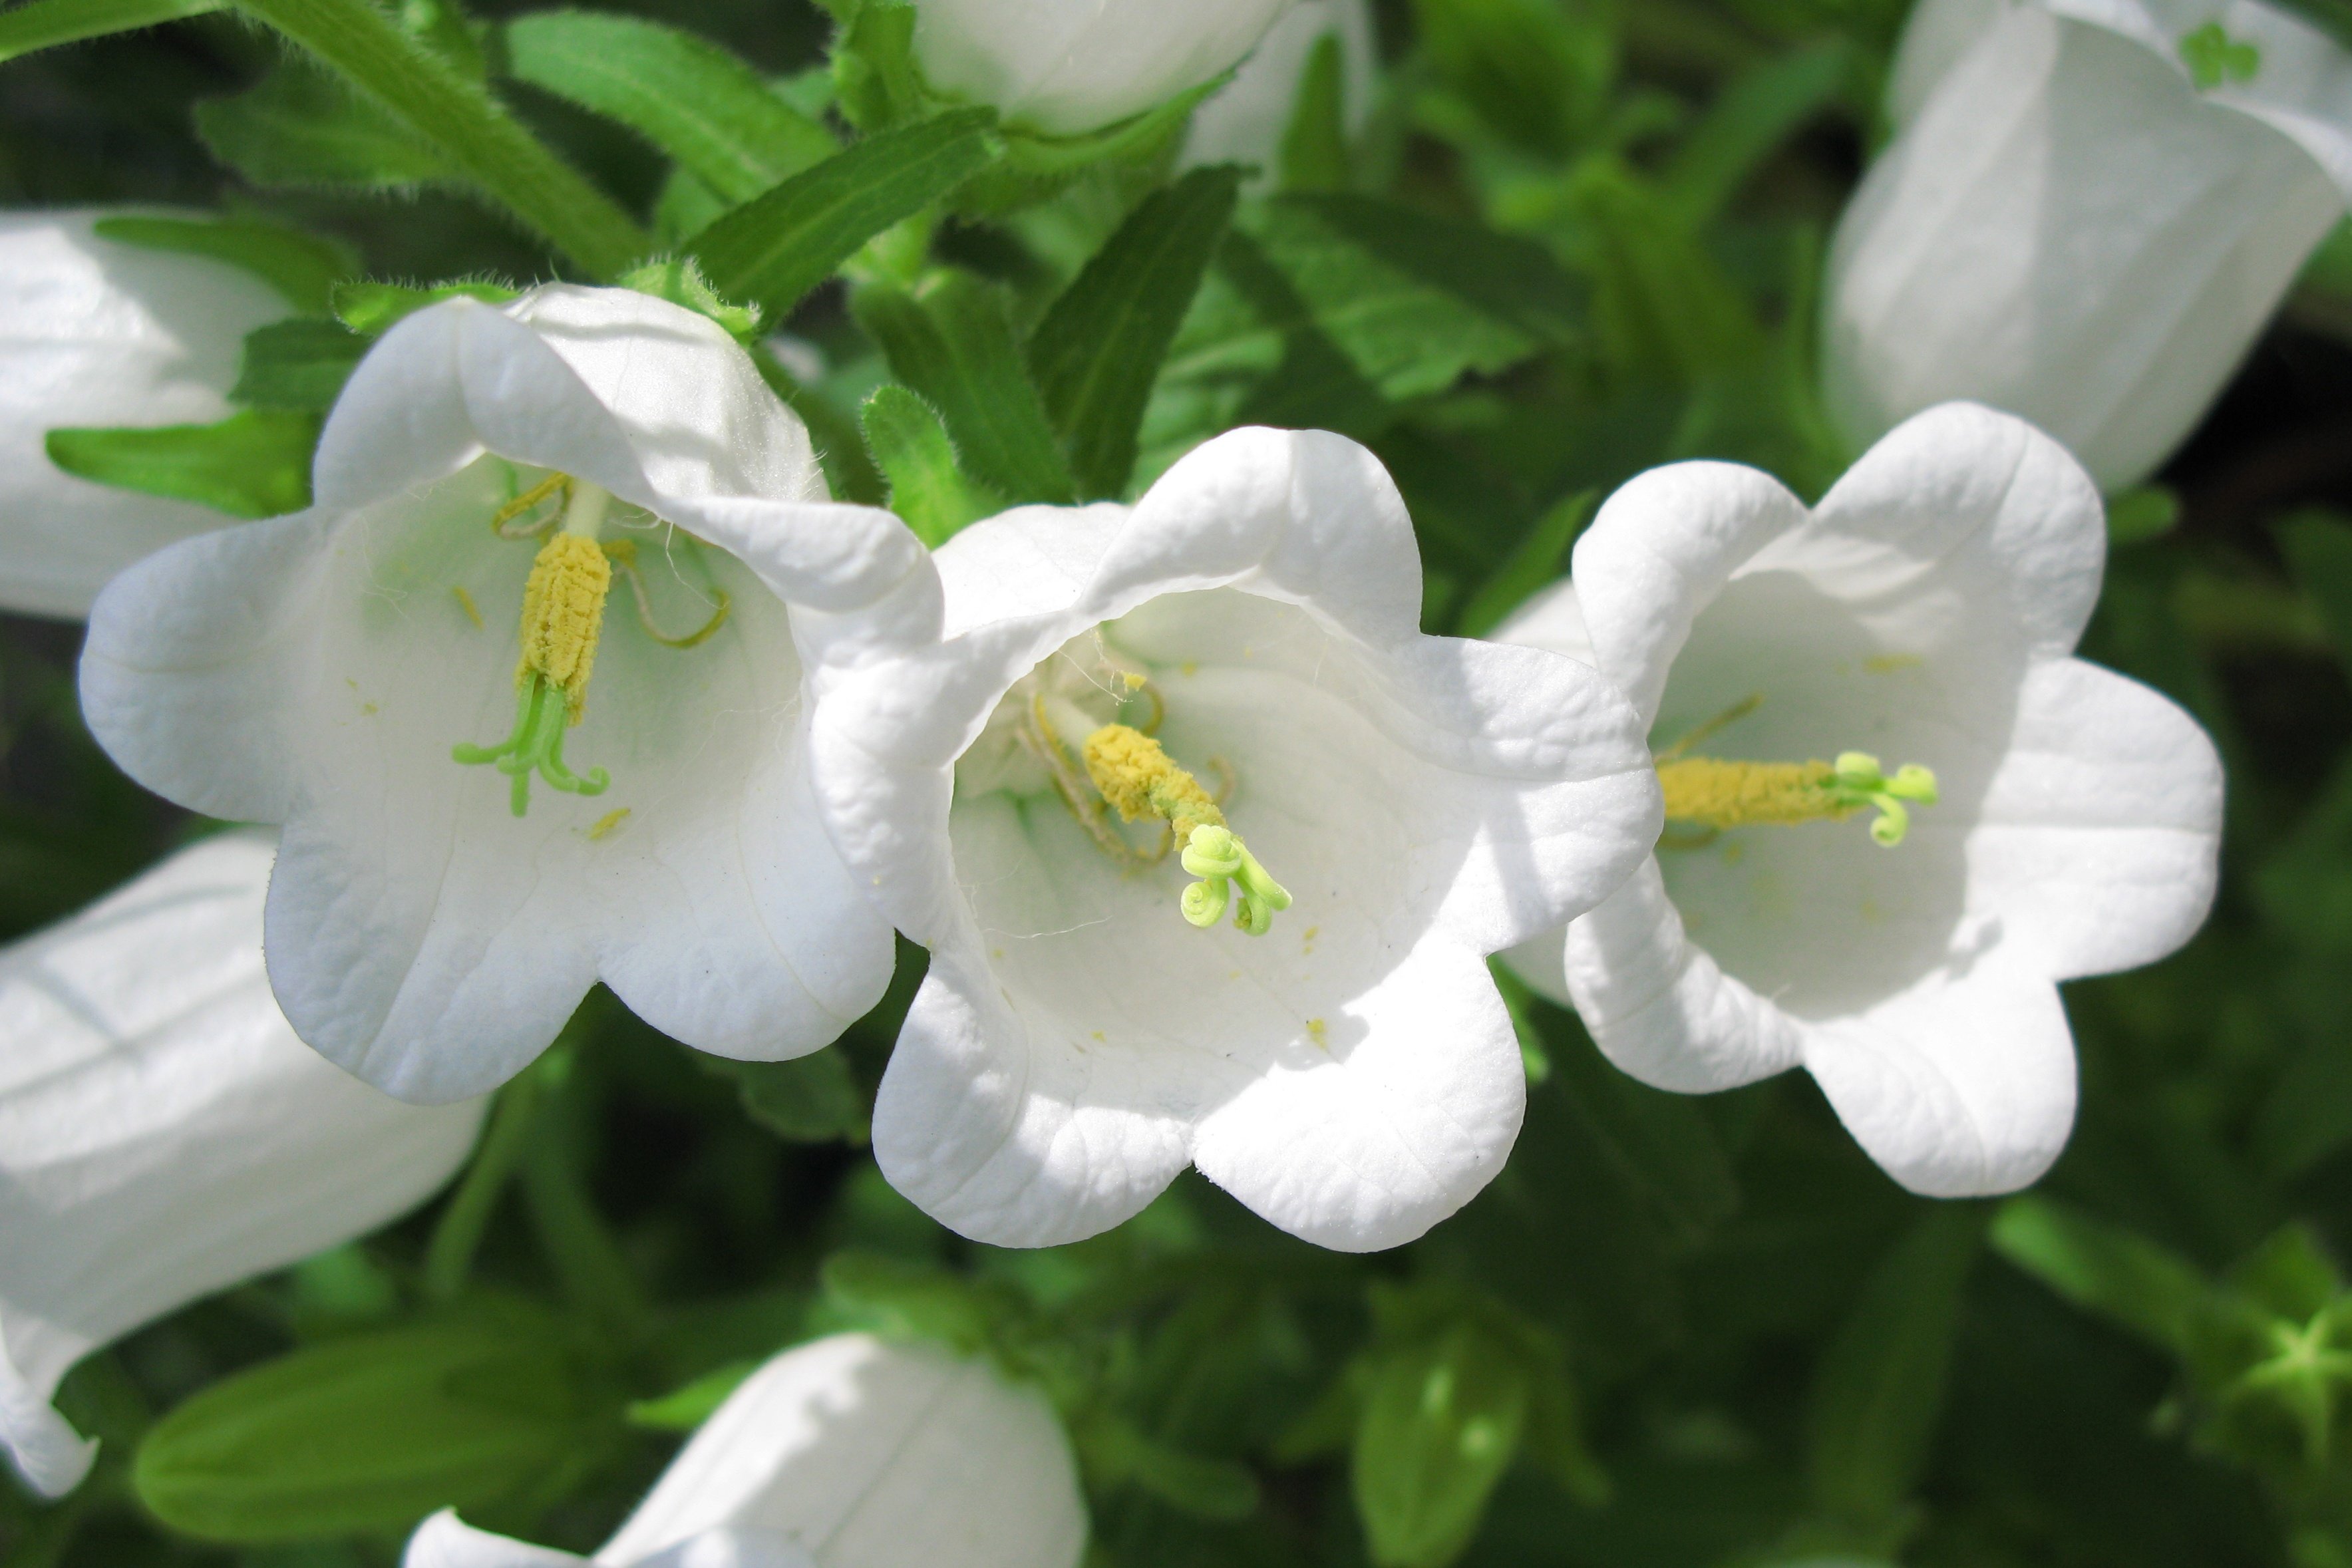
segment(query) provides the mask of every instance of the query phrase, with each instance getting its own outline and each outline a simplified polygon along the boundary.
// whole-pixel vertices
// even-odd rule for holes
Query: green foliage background
[[[1927,1567],[2352,1566],[2352,1306],[2337,1265],[2352,1225],[2352,250],[2338,235],[2158,491],[2127,497],[2090,654],[2170,693],[2221,740],[2232,779],[2223,894],[2205,935],[2157,969],[2069,988],[2084,1071],[2080,1130],[2037,1194],[2003,1204],[1928,1204],[1903,1195],[1856,1151],[1802,1075],[1701,1101],[1647,1091],[1604,1064],[1570,1016],[1519,998],[1532,1104],[1509,1169],[1461,1216],[1400,1252],[1349,1259],[1293,1243],[1192,1176],[1133,1224],[1085,1245],[1024,1254],[962,1243],[894,1195],[863,1147],[867,1106],[923,959],[908,947],[890,998],[831,1053],[776,1069],[695,1057],[593,995],[553,1054],[504,1094],[477,1161],[450,1194],[386,1232],[192,1307],[83,1364],[60,1399],[106,1447],[90,1484],[52,1508],[0,1488],[8,1568],[349,1568],[393,1563],[407,1527],[437,1506],[546,1543],[592,1550],[745,1367],[797,1338],[855,1323],[947,1339],[1044,1381],[1077,1439],[1103,1565],[1448,1563],[1604,1568],[1893,1562]],[[861,54],[828,73],[832,17],[800,0],[641,0],[626,21],[404,0],[402,24],[464,81],[481,81],[666,247],[688,245],[718,292],[817,346],[823,364],[768,365],[817,434],[837,491],[897,505],[931,539],[1008,501],[1129,494],[1207,434],[1250,421],[1337,429],[1372,444],[1408,494],[1428,565],[1430,629],[1481,632],[1556,572],[1596,496],[1647,465],[1693,455],[1747,460],[1816,493],[1847,460],[1810,398],[1812,300],[1826,235],[1870,148],[1900,0],[1430,0],[1383,5],[1387,82],[1368,131],[1345,136],[1313,78],[1269,190],[1213,172],[1167,183],[1166,117],[1084,147],[1005,147],[910,103],[879,0],[860,15]],[[0,64],[0,195],[9,205],[136,201],[212,208],[310,230],[344,279],[301,324],[248,344],[246,434],[223,505],[270,510],[349,362],[411,295],[353,285],[580,275],[488,204],[446,153],[247,24],[219,14]],[[13,619],[0,628],[0,935],[58,919],[201,830],[121,779],[81,730],[71,697],[75,628]],[[184,452],[156,488],[228,483]],[[828,162],[849,120],[872,132],[847,170]],[[680,267],[640,286],[700,289]],[[76,463],[131,461],[99,440]]]

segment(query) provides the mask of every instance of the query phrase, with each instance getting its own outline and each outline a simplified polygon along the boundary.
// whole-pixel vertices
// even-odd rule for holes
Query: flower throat
[[[467,766],[492,765],[510,779],[510,810],[519,819],[528,812],[530,779],[535,775],[556,790],[585,797],[604,794],[611,779],[601,766],[576,775],[563,759],[563,731],[581,723],[603,632],[605,607],[616,573],[625,576],[633,590],[642,627],[657,643],[679,649],[694,647],[716,632],[732,608],[724,591],[717,592],[717,611],[701,629],[684,637],[667,636],[656,626],[633,541],[600,538],[612,497],[600,486],[559,473],[513,498],[494,514],[490,526],[502,538],[544,538],[524,589],[520,615],[516,717],[508,739],[492,747],[461,743],[452,748],[453,760]]]

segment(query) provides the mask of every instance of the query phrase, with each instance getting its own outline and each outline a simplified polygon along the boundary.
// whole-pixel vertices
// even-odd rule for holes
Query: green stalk
[[[467,80],[368,0],[236,0],[239,9],[284,34],[327,63],[426,140],[497,200],[595,277],[608,280],[625,272],[650,248],[644,232],[618,205],[559,158],[506,111],[483,86]]]
[[[38,50],[224,10],[229,0],[34,0],[0,15],[0,61],[6,61]]]
[[[428,1244],[424,1271],[425,1296],[436,1301],[452,1301],[462,1291],[495,1207],[523,1153],[544,1092],[544,1074],[535,1069],[518,1078],[500,1092],[488,1128],[458,1188],[438,1220]]]

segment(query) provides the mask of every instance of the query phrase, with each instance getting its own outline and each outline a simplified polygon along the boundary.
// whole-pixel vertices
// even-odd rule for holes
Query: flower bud
[[[995,107],[1013,125],[1050,135],[1076,135],[1109,126],[1213,80],[1236,65],[1256,46],[1290,0],[916,0],[916,57],[931,89]]]
[[[259,277],[226,262],[147,249],[98,236],[103,208],[0,214],[0,348],[11,370],[0,389],[0,609],[68,618],[84,616],[98,589],[119,570],[167,543],[233,520],[202,505],[110,487],[63,473],[47,456],[46,433],[60,427],[164,426],[216,423],[232,413],[224,396],[237,378],[245,334],[290,313],[289,303]]]
[[[2152,473],[2204,413],[2314,247],[2342,214],[2352,175],[2351,57],[2314,29],[2271,7],[2245,3],[2200,29],[2167,28],[2147,4],[2110,5],[2095,24],[2042,3],[1988,7],[1979,0],[1941,0],[1922,8],[1895,69],[1895,111],[1912,115],[1846,210],[1832,252],[1824,331],[1824,392],[1833,418],[1858,445],[1929,405],[1958,398],[1989,403],[2033,421],[2073,450],[2105,489],[2123,487]]]
[[[1279,169],[1284,141],[1296,114],[1300,89],[1312,57],[1326,37],[1337,37],[1340,50],[1343,126],[1351,135],[1360,131],[1371,110],[1373,81],[1378,64],[1373,21],[1367,0],[1298,0],[1243,63],[1232,82],[1204,102],[1193,116],[1181,161],[1188,167],[1232,162],[1257,166],[1263,178]]]

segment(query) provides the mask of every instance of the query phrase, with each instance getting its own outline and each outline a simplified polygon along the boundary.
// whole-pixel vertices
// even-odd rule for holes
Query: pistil
[[[1756,825],[1793,825],[1823,821],[1842,821],[1873,806],[1880,812],[1869,830],[1874,841],[1891,849],[1907,836],[1911,805],[1934,805],[1939,798],[1935,773],[1918,765],[1905,765],[1887,777],[1875,756],[1846,751],[1833,762],[1773,763],[1675,756],[1656,762],[1668,819],[1714,830]]]
[[[1212,928],[1231,907],[1237,928],[1257,936],[1270,930],[1275,914],[1290,907],[1293,898],[1264,868],[1227,823],[1220,807],[1194,776],[1176,764],[1156,739],[1125,725],[1113,724],[1096,728],[1084,744],[1081,757],[1090,781],[1125,821],[1166,821],[1186,872],[1202,880],[1187,886],[1180,902],[1185,919],[1201,929]]]

